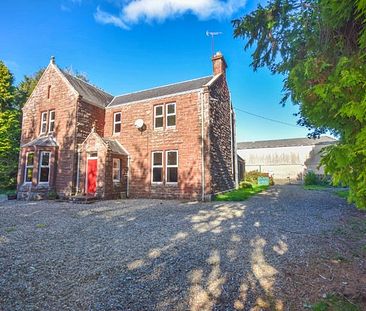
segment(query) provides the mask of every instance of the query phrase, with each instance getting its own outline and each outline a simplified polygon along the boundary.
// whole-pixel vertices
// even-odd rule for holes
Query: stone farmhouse
[[[113,96],[92,85],[59,69],[53,57],[23,109],[23,115],[17,191],[19,199],[41,199],[56,194],[61,197],[88,196],[107,199],[130,197],[196,199],[202,200],[209,199],[213,194],[235,188],[237,181],[237,165],[235,131],[235,117],[226,78],[226,63],[222,54],[218,53],[212,57],[213,67],[213,75],[192,80],[118,96]]]
[[[318,139],[301,138],[246,142],[241,142],[237,144],[238,155],[245,160],[245,172],[258,171],[268,173],[273,176],[276,183],[298,182],[302,182],[304,176],[308,171],[312,171],[319,175],[324,175],[324,168],[320,166],[319,167],[323,148],[337,142],[333,137],[323,136]]]

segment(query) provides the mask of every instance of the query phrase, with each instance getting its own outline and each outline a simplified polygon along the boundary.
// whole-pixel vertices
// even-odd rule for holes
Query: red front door
[[[96,190],[97,169],[97,159],[88,159],[87,181],[87,193],[90,194],[95,194]]]

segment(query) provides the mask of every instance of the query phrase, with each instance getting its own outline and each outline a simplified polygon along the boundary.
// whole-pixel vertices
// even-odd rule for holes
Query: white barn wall
[[[324,174],[324,168],[318,168],[321,156],[320,153],[324,145],[313,145],[309,146],[298,146],[282,147],[266,148],[244,149],[238,150],[238,154],[245,160],[245,170],[248,171],[258,170],[259,171],[273,174],[274,179],[278,181],[282,180],[301,181],[306,171],[311,170],[319,174]]]

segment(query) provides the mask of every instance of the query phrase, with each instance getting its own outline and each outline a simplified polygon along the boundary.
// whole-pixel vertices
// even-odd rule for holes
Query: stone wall
[[[225,74],[222,74],[214,83],[210,88],[209,109],[210,122],[209,129],[210,166],[211,182],[211,194],[235,188],[235,181],[234,154],[233,131],[236,124],[232,125],[233,120],[231,110],[230,96],[226,80]]]

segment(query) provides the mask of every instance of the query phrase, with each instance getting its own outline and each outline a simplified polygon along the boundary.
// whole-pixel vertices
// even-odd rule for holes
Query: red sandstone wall
[[[55,110],[56,115],[55,120],[55,138],[59,146],[58,152],[55,156],[58,160],[58,164],[51,181],[58,192],[67,194],[71,193],[73,187],[74,171],[73,171],[75,147],[75,130],[77,94],[71,89],[53,65],[50,65],[45,72],[31,96],[23,109],[23,117],[21,141],[22,145],[38,137],[40,132],[40,118],[43,111]],[[25,155],[21,153],[18,174],[18,191],[23,183],[23,176],[24,172],[23,167]],[[34,177],[32,187],[37,189],[36,179]],[[48,98],[48,87],[51,86],[50,93],[50,98]],[[39,157],[37,152],[36,157]]]
[[[106,137],[111,137],[117,139],[127,150],[130,154],[131,158],[130,169],[130,196],[135,197],[162,197],[166,198],[173,197],[185,198],[200,197],[201,193],[201,127],[200,123],[201,113],[199,95],[198,92],[160,99],[154,99],[139,103],[123,105],[119,107],[106,108],[106,119],[104,133]],[[178,150],[179,154],[179,165],[178,172],[179,176],[177,185],[157,185],[151,184],[151,151],[165,151],[167,150]],[[153,109],[154,105],[167,103],[176,101],[177,122],[176,120],[176,129],[153,130]],[[113,112],[122,111],[122,129],[120,135],[113,135]],[[136,119],[143,119],[146,125],[146,130],[142,132],[135,128],[134,123]]]

